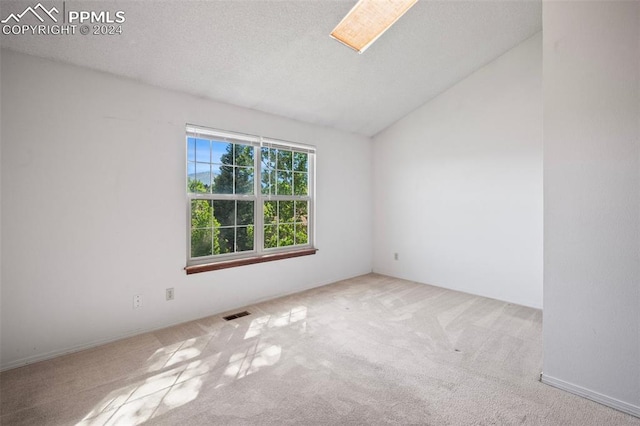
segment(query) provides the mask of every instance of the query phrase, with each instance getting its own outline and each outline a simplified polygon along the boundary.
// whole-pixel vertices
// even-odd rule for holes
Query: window
[[[187,160],[188,250],[187,273],[220,268],[189,268],[194,265],[221,264],[225,267],[289,257],[293,254],[315,254],[313,247],[313,227],[314,195],[313,184],[315,151],[313,147],[260,137],[188,125],[186,129]]]

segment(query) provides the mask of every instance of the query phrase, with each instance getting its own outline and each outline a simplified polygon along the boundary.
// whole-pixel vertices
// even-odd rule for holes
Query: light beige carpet
[[[542,344],[540,311],[493,300],[372,274],[245,308],[251,315],[228,322],[214,316],[13,370],[0,374],[0,419],[3,425],[105,425],[109,424],[212,425],[256,424],[270,425],[383,424],[474,425],[640,425],[639,419],[539,383]]]

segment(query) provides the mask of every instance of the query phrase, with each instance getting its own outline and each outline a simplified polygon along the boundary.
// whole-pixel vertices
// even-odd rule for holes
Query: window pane
[[[210,228],[214,225],[213,210],[210,200],[191,200],[191,225],[193,229],[200,228]]]
[[[195,138],[191,137],[187,137],[187,161],[194,162],[196,161],[195,156],[195,151],[196,153],[195,146]]]
[[[207,163],[211,162],[210,141],[205,139],[195,139],[195,161]]]
[[[277,221],[277,202],[275,201],[268,201],[264,203],[264,222],[265,224],[269,224],[276,223]]]
[[[249,251],[253,250],[254,244],[254,226],[250,226],[246,227],[237,227],[237,238],[236,242],[237,244],[236,251],[240,252],[243,251]]]
[[[261,178],[262,180],[261,185],[262,183],[262,194],[268,195],[271,194],[275,194],[276,189],[275,186],[275,171],[268,169],[263,169]]]
[[[213,234],[213,229],[210,228],[206,229],[198,229],[192,228],[191,233],[191,257],[193,258],[205,256],[209,256],[214,254],[212,250]]]
[[[307,244],[308,242],[307,225],[305,224],[295,224],[295,243],[296,245]]]
[[[289,171],[292,170],[292,166],[293,156],[291,151],[281,150],[277,150],[277,169],[281,170],[285,170]]]
[[[307,195],[308,193],[307,173],[294,172],[294,191],[295,195]]]
[[[253,194],[254,184],[254,167],[236,167],[235,170],[235,194]]]
[[[277,171],[277,195],[292,195],[292,172],[284,171]]]
[[[229,253],[233,253],[235,248],[235,228],[231,227],[229,228],[219,228],[219,233],[217,239],[219,246],[219,253],[222,254]]]
[[[214,141],[212,143],[212,158],[211,162],[220,164],[231,165],[233,164],[233,144],[224,142]]]
[[[302,223],[306,225],[307,224],[308,214],[308,202],[306,201],[296,201],[295,204],[295,222],[297,222]]]
[[[188,162],[187,165],[187,192],[196,192],[192,190],[191,191],[192,182],[195,178],[195,174],[196,174],[195,168],[196,166],[194,162]]]
[[[211,193],[215,193],[216,183],[220,178],[219,177],[221,173],[220,166],[218,165],[212,165],[211,167],[212,171],[211,176]]]
[[[235,214],[236,216],[235,207],[235,200],[213,200],[213,210],[215,218],[219,225],[220,226],[235,226]]]
[[[280,247],[294,245],[294,224],[283,224],[278,226],[278,232],[279,242],[278,246]]]
[[[237,201],[237,216],[236,225],[250,225],[254,223],[254,201]]]
[[[261,150],[261,160],[263,169],[265,168],[272,169],[276,169],[276,151],[275,149],[263,147]]]
[[[278,246],[277,237],[277,225],[264,225],[264,248],[274,248]]]
[[[232,194],[233,192],[234,171],[232,166],[219,166],[219,173],[215,177],[213,189],[213,193],[218,194]],[[218,168],[215,165],[214,168]]]
[[[293,162],[294,160],[294,170],[296,171],[303,172],[307,172],[308,170],[308,154],[306,153],[295,152]]]
[[[241,166],[249,166],[254,167],[254,149],[252,146],[248,145],[235,144],[234,159],[234,164]]]
[[[197,193],[202,193],[209,192],[211,183],[211,173],[210,164],[206,163],[195,163],[195,173],[190,178],[191,182],[189,186],[190,192]]]
[[[293,223],[294,210],[293,212],[294,202],[292,201],[279,201],[279,223]]]

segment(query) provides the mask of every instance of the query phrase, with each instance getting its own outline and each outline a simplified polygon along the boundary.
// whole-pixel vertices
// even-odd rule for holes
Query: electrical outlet
[[[167,301],[175,299],[174,298],[174,288],[167,288],[166,291],[166,299]]]
[[[394,260],[397,260],[395,261],[399,260],[399,255],[398,253],[394,253]]]
[[[140,295],[134,295],[133,300],[133,308],[140,308],[142,305],[142,296]]]

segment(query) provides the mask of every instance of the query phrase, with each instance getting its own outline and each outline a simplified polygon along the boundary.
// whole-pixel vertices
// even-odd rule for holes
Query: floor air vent
[[[232,320],[249,315],[250,315],[250,312],[246,311],[242,311],[234,314],[228,315],[223,317],[223,319],[227,321]]]

